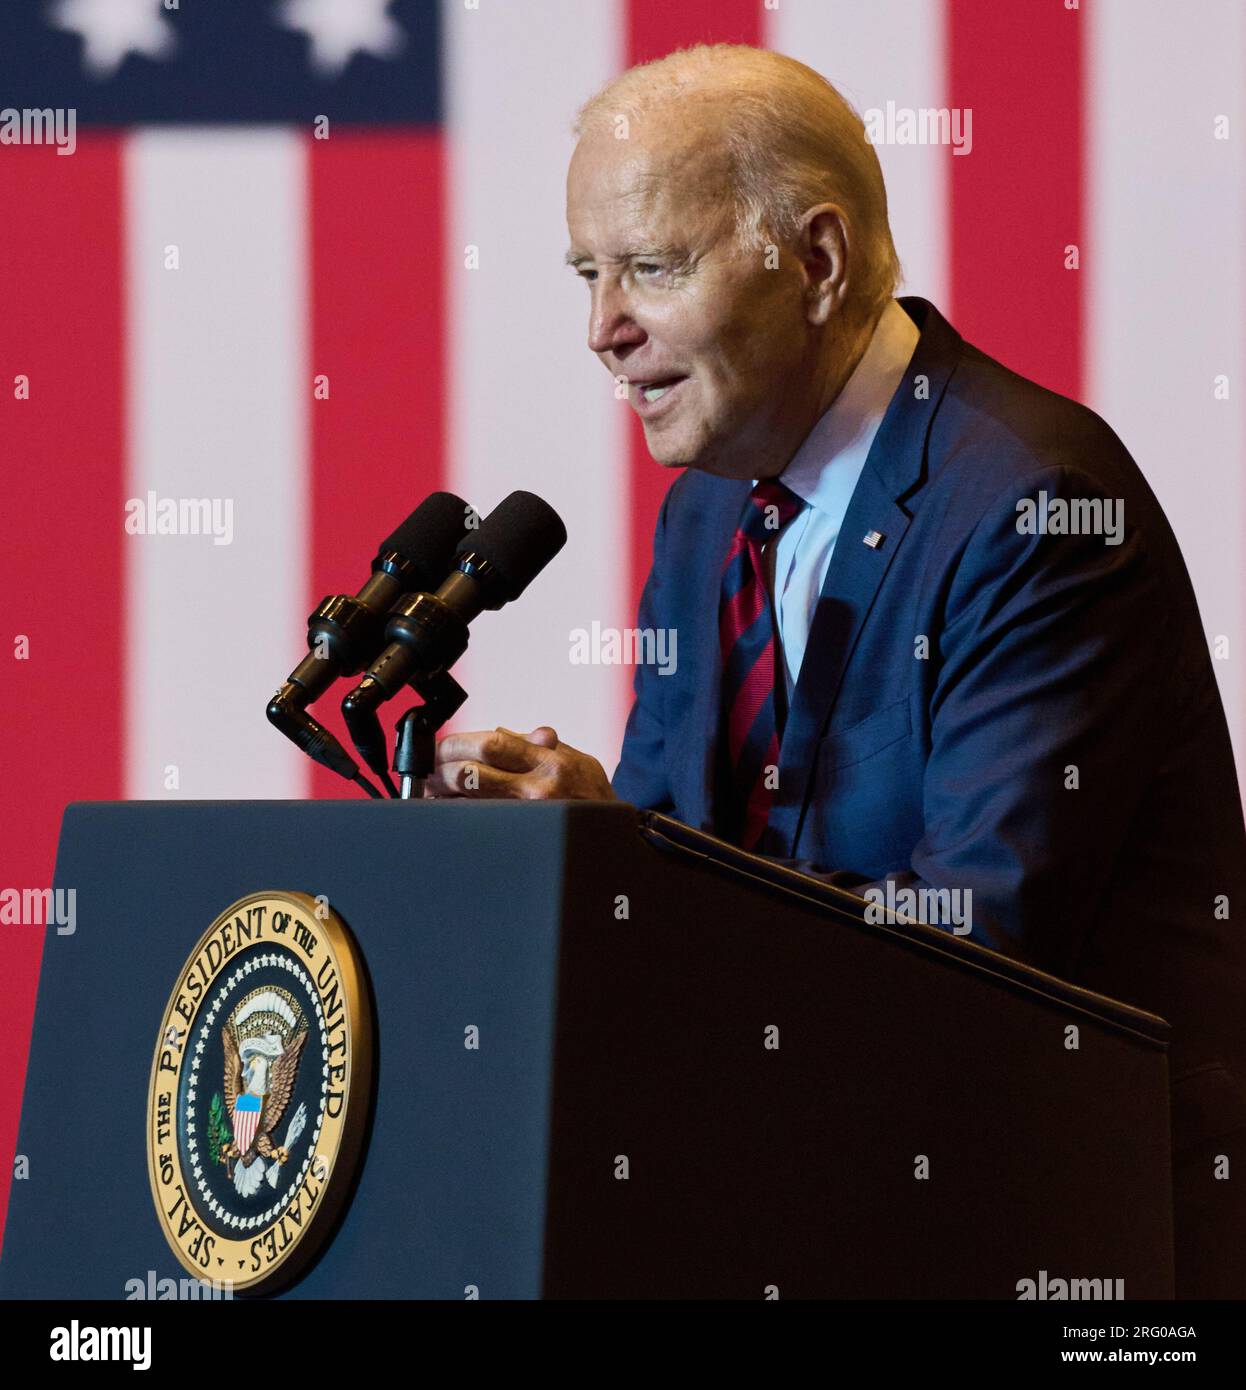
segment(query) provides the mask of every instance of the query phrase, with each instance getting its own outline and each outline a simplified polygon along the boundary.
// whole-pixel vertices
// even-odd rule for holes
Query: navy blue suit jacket
[[[857,893],[890,877],[898,887],[972,889],[972,939],[1052,973],[1165,1016],[1173,1026],[1174,1126],[1178,1147],[1246,1126],[1246,831],[1225,719],[1191,584],[1175,538],[1152,492],[1118,437],[1094,412],[1016,375],[964,341],[929,302],[900,300],[922,333],[913,358],[883,420],[849,506],[820,597],[785,730],[769,842],[772,852]],[[713,833],[721,666],[717,622],[722,561],[751,485],[687,471],[676,479],[662,506],[638,625],[677,631],[678,667],[670,675],[642,665],[614,786],[617,796]],[[1096,498],[1123,502],[1124,539],[1019,532],[1017,501]],[[884,534],[877,549],[862,543],[871,530]]]

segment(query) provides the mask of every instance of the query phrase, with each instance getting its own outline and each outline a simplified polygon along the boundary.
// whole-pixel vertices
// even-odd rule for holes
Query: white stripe
[[[470,650],[455,672],[471,695],[455,724],[461,728],[554,726],[563,740],[595,755],[612,771],[626,712],[626,679],[620,668],[570,664],[570,632],[592,624],[631,625],[622,594],[627,565],[625,404],[613,400],[611,379],[586,347],[588,297],[562,259],[566,247],[565,174],[574,143],[569,128],[579,104],[619,68],[620,27],[616,1],[585,6],[582,0],[540,0],[468,10],[460,0],[443,0],[449,184],[448,319],[451,333],[449,487],[486,512],[516,487],[536,492],[560,512],[571,536],[566,547],[516,604],[474,622]],[[467,246],[479,247],[479,270],[463,268]]]
[[[1158,0],[1100,0],[1083,15],[1090,25],[1089,84],[1090,233],[1083,260],[1088,292],[1088,400],[1122,438],[1152,485],[1174,529],[1193,579],[1208,640],[1227,635],[1232,659],[1214,662],[1243,780],[1246,785],[1246,505],[1246,331],[1242,326],[1246,297],[1246,189],[1241,154],[1246,122],[1246,8],[1237,0],[1204,0],[1198,5],[1173,6]],[[1230,381],[1231,400],[1214,400],[1213,383],[1222,373]],[[1215,139],[1213,125],[1218,116],[1228,117],[1231,139]]]
[[[136,133],[126,149],[130,445],[127,492],[130,498],[209,498],[233,509],[233,543],[220,546],[204,535],[126,535],[125,540],[129,621],[127,794],[132,797],[240,798],[301,796],[308,782],[301,756],[266,724],[264,703],[297,658],[307,610],[306,513],[307,399],[303,137],[291,131],[192,130]],[[166,247],[176,246],[181,268],[165,269]],[[169,768],[176,768],[177,789],[165,787]]]
[[[871,108],[886,112],[888,100],[900,108],[942,108],[945,104],[944,0],[788,0],[773,10],[762,10],[767,20],[766,45],[819,71],[862,115]],[[949,150],[938,146],[879,144],[877,149],[887,189],[891,229],[904,274],[900,293],[924,296],[946,312],[948,229],[946,190]]]

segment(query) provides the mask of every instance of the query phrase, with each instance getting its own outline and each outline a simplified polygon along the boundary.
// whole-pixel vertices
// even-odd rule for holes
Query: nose
[[[589,325],[588,348],[597,355],[642,343],[647,335],[632,317],[626,293],[617,280],[607,280],[603,278],[594,283]]]

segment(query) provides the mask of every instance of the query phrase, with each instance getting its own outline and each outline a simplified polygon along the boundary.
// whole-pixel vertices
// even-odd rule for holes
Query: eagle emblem
[[[306,1123],[306,1107],[300,1103],[287,1126],[283,1142],[277,1145],[273,1137],[287,1110],[296,1085],[302,1050],[309,1033],[298,1001],[283,988],[269,987],[253,991],[237,1005],[222,1028],[224,1063],[224,1106],[214,1097],[215,1152],[241,1197],[253,1197],[265,1178],[275,1190],[282,1170]]]

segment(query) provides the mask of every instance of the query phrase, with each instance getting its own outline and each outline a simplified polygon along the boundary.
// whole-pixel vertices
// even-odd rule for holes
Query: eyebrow
[[[621,262],[648,259],[661,260],[680,260],[687,257],[687,248],[671,245],[654,245],[631,251],[612,257],[607,256],[605,260]],[[578,251],[573,248],[566,252],[564,259],[566,265],[577,269],[586,262],[597,259],[587,253]]]

